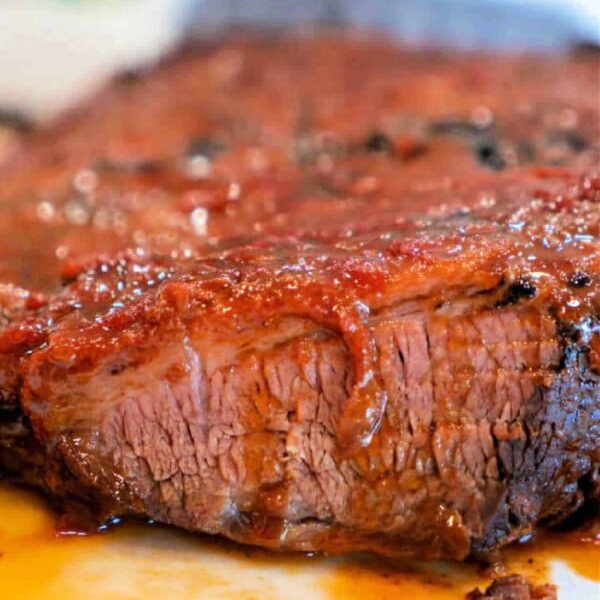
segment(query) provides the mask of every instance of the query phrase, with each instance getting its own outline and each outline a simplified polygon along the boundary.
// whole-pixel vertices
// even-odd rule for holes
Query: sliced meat
[[[125,88],[118,82],[87,110],[33,136],[30,150],[6,170],[0,205],[0,462],[4,474],[42,487],[58,501],[83,503],[104,519],[114,516],[144,517],[275,549],[336,552],[366,549],[385,554],[458,558],[489,552],[547,523],[561,522],[594,496],[600,459],[600,177],[592,170],[598,139],[564,158],[564,167],[516,168],[520,160],[491,161],[497,151],[509,154],[518,135],[544,136],[550,124],[570,130],[596,121],[587,95],[596,73],[586,60],[454,57],[398,50],[382,42],[318,39],[231,43],[199,54],[185,54]],[[563,71],[574,84],[561,91],[542,87]],[[533,102],[534,109],[507,104],[508,99]],[[494,145],[478,163],[482,144]],[[408,79],[397,88],[398,67]],[[276,88],[287,102],[271,100]]]
[[[273,548],[338,551],[359,547],[384,552],[463,558],[472,552],[485,552],[531,531],[540,522],[561,519],[575,511],[585,499],[585,481],[597,464],[599,380],[591,349],[597,342],[597,297],[598,273],[588,269],[593,285],[572,290],[562,269],[551,268],[546,258],[544,278],[530,257],[520,266],[518,248],[531,243],[532,222],[527,233],[510,239],[467,227],[461,237],[462,251],[456,258],[449,237],[436,232],[436,244],[414,234],[375,244],[373,237],[355,238],[347,249],[341,241],[327,258],[323,253],[331,242],[267,239],[186,261],[127,255],[88,269],[49,304],[6,329],[4,341],[30,339],[36,346],[21,358],[16,395],[45,451],[57,465],[45,485],[60,495],[63,484],[54,473],[66,471],[80,483],[83,497],[101,498],[106,512],[142,516]],[[582,216],[589,207],[588,227],[595,228],[596,201],[584,185],[572,194],[572,209]],[[595,264],[598,248],[581,247],[575,260]],[[579,300],[576,312],[561,304],[565,293]]]

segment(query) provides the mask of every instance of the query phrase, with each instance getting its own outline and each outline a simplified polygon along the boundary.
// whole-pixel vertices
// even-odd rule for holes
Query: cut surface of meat
[[[600,456],[600,215],[598,58],[492,57],[405,50],[385,42],[334,36],[233,41],[184,51],[137,80],[118,81],[79,111],[29,136],[28,147],[5,164],[0,187],[0,467],[6,475],[38,485],[60,501],[84,503],[102,519],[118,516],[147,518],[274,549],[335,552],[358,550],[432,558],[485,554],[546,524],[559,523],[596,495]]]

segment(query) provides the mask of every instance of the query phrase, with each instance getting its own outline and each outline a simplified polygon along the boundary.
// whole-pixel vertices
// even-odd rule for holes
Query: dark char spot
[[[21,417],[22,413],[21,408],[17,405],[12,405],[0,404],[0,423],[11,423],[17,421]]]
[[[501,170],[506,167],[506,162],[500,151],[497,140],[490,127],[481,127],[467,120],[453,119],[436,121],[430,125],[429,130],[432,135],[449,135],[462,138],[470,144],[475,157],[482,166],[494,170]]]
[[[118,364],[113,364],[110,369],[110,374],[113,375],[117,375],[121,373],[125,370],[126,366],[125,364],[121,363],[116,363]]]
[[[580,336],[580,332],[578,328],[575,324],[560,321],[558,324],[558,331],[560,336],[563,340],[567,340],[571,342],[577,342]]]
[[[522,299],[530,299],[534,297],[537,291],[535,286],[527,277],[519,277],[515,282],[510,285],[504,298],[497,303],[499,307],[513,304]]]
[[[365,143],[365,148],[368,152],[375,153],[391,152],[393,149],[393,145],[391,140],[384,134],[380,132],[373,132],[367,139]]]
[[[477,140],[473,146],[473,151],[477,159],[481,165],[494,170],[501,170],[506,167],[506,162],[500,151],[496,142],[492,137],[487,139]]]
[[[586,273],[579,271],[575,271],[569,279],[569,285],[576,288],[583,288],[591,283],[591,277]]]

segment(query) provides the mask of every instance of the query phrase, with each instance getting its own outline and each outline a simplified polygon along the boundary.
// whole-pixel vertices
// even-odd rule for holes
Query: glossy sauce
[[[485,588],[490,580],[477,564],[439,562],[427,564],[410,561],[394,561],[372,556],[326,558],[276,554],[243,548],[221,541],[158,526],[130,525],[115,527],[107,533],[82,537],[56,537],[56,516],[38,495],[6,486],[0,487],[0,513],[3,517],[0,527],[0,597],[27,600],[50,600],[80,597],[93,600],[106,598],[151,600],[155,598],[175,597],[183,599],[216,598],[241,600],[286,598],[291,600],[309,597],[326,600],[360,600],[405,597],[418,600],[434,597],[441,600],[459,598],[475,587]],[[574,534],[544,534],[533,544],[522,544],[505,552],[506,573],[521,572],[536,584],[551,580],[551,563],[563,560],[591,592],[600,580],[600,542],[598,537],[587,536],[587,541]]]
[[[222,338],[237,337],[237,326],[263,328],[264,322],[291,315],[341,335],[351,355],[356,381],[339,419],[340,460],[351,459],[370,493],[379,473],[370,467],[370,452],[387,434],[381,427],[387,400],[369,319],[401,302],[425,296],[441,307],[461,294],[490,294],[485,309],[523,301],[571,326],[582,338],[591,368],[598,365],[598,326],[589,317],[598,313],[600,278],[599,220],[600,178],[589,171],[597,163],[596,139],[586,139],[596,124],[595,87],[586,73],[595,65],[462,58],[459,67],[424,55],[399,57],[391,48],[325,40],[285,43],[278,50],[258,44],[226,46],[208,60],[200,56],[151,77],[138,95],[118,88],[96,101],[102,107],[40,135],[15,176],[0,179],[0,286],[11,321],[0,330],[1,392],[4,398],[21,397],[37,429],[50,437],[66,432],[83,411],[81,404],[63,406],[59,388],[75,373],[150,339],[159,348],[174,335],[168,324],[184,322],[194,340],[204,339],[209,326],[219,325]],[[127,527],[98,540],[50,542],[44,564],[55,565],[56,552],[74,553],[77,564],[90,545],[90,558],[103,551],[127,565],[149,530]],[[278,484],[256,499],[259,526],[224,533],[245,542],[275,545],[286,538],[282,516],[286,487]],[[468,553],[467,531],[443,499],[432,503],[427,519],[445,548],[415,547],[417,536],[409,529],[406,538],[415,551],[462,557]],[[331,571],[350,573],[348,595],[366,575],[367,588],[379,580],[377,570],[358,561],[320,561],[326,589],[333,585]],[[503,175],[493,146],[507,146],[506,167],[522,139],[544,139],[536,159],[516,160]],[[391,586],[446,586],[438,574],[417,574],[393,562]],[[558,161],[544,156],[556,135],[555,116],[572,115],[557,137],[580,149]],[[370,514],[377,525],[382,517],[367,495],[354,492],[356,514]],[[414,484],[383,472],[386,499]],[[86,440],[74,433],[75,460],[87,460]],[[192,539],[193,588],[204,569],[195,563],[197,538]],[[154,529],[150,539],[183,539],[173,532]],[[535,127],[519,107],[523,100],[532,105]],[[226,569],[224,575],[256,567],[255,561]],[[155,322],[166,324],[164,341],[151,332]],[[507,134],[492,144],[494,119]],[[281,529],[262,527],[272,511]],[[245,464],[253,474],[259,462],[251,452]],[[529,64],[530,71],[546,74],[538,80],[521,70]],[[342,547],[365,547],[349,536]],[[559,74],[562,92],[550,103]],[[477,149],[485,134],[487,158]],[[220,554],[207,544],[202,556]],[[170,558],[158,553],[157,562],[170,564]],[[208,568],[206,585],[211,585],[214,569]],[[122,477],[115,464],[106,470]],[[299,98],[311,98],[309,110]],[[269,570],[279,560],[268,557]],[[552,169],[532,165],[562,165]]]
[[[371,558],[341,566],[328,580],[327,587],[333,598],[342,598],[350,600],[368,600],[372,598],[393,598],[400,593],[415,600],[434,597],[440,600],[462,598],[467,593],[477,587],[483,590],[489,585],[490,579],[478,565],[466,563],[429,563],[407,562],[400,569],[391,562],[387,564],[380,559]],[[556,581],[552,567],[558,562],[567,566],[569,570],[590,583],[590,590],[597,588],[600,581],[600,539],[556,532],[540,534],[535,542],[514,545],[502,552],[504,562],[502,574],[522,573],[532,584],[538,585]],[[559,598],[570,598],[569,589],[559,587]]]

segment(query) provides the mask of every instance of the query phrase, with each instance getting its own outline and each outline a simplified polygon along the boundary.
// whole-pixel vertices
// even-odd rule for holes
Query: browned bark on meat
[[[595,169],[598,159],[597,65],[588,58],[484,57],[398,49],[387,43],[333,36],[263,41],[241,39],[178,55],[137,80],[115,82],[95,100],[52,126],[29,133],[28,149],[15,153],[0,175],[0,465],[3,475],[41,486],[60,503],[82,502],[102,519],[118,516],[147,518],[279,550],[340,552],[360,549],[430,558],[484,555],[547,523],[558,523],[598,496],[597,475],[600,463],[600,177]]]

